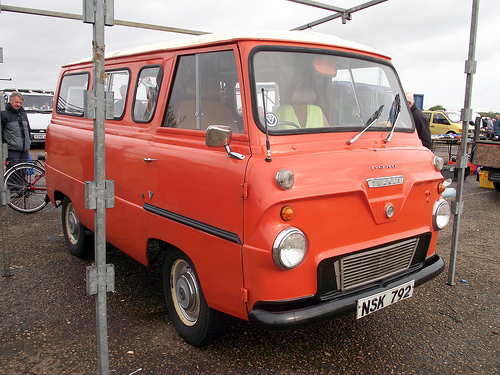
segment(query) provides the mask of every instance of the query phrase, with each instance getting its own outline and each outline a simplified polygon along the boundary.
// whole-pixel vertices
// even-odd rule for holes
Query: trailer
[[[472,163],[476,165],[481,166],[481,171],[488,171],[488,180],[492,182],[496,190],[500,192],[500,142],[490,141],[486,141],[482,140],[477,142],[476,140],[472,155]]]

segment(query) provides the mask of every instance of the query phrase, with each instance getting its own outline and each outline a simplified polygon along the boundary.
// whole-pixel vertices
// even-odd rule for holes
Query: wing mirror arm
[[[221,125],[212,125],[207,128],[206,135],[206,145],[209,147],[224,147],[229,157],[231,157],[239,160],[243,160],[246,156],[239,153],[230,150],[229,145],[231,140],[232,134],[230,127]]]
[[[232,157],[237,159],[242,160],[246,157],[245,156],[241,154],[230,150],[230,149],[227,143],[224,146],[229,157]]]

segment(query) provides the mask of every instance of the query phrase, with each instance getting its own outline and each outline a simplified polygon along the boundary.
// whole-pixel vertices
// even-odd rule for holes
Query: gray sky
[[[353,14],[352,20],[343,25],[339,19],[314,27],[312,31],[339,36],[345,39],[365,44],[391,56],[405,90],[424,95],[424,109],[439,104],[449,109],[461,110],[464,106],[466,75],[464,69],[468,55],[472,4],[472,0],[388,0],[388,1]],[[92,26],[78,21],[12,13],[0,12],[0,45],[3,49],[4,62],[0,66],[0,78],[12,78],[12,82],[0,81],[0,87],[55,89],[59,70],[62,65],[91,55]],[[330,15],[331,12],[283,0],[254,0],[250,1],[222,0],[115,0],[115,19],[155,24],[211,32],[223,32],[239,30],[287,30]],[[477,72],[474,76],[472,107],[500,111],[500,49],[498,45],[500,33],[500,4],[498,0],[481,0],[476,52]],[[115,26],[105,28],[107,51],[185,37],[184,35]],[[1,4],[79,14],[82,12],[82,0],[1,0]],[[347,8],[365,3],[369,0],[318,0],[326,4]]]

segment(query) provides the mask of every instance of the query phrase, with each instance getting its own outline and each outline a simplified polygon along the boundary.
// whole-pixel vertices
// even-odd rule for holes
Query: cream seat
[[[201,107],[202,113],[200,130],[204,130],[211,125],[222,125],[229,126],[234,133],[239,133],[232,115],[226,105],[220,101],[221,92],[216,84],[202,82],[201,89]],[[196,88],[194,82],[187,86],[184,99],[179,104],[176,111],[178,122],[178,128],[187,129],[197,129],[197,123]]]

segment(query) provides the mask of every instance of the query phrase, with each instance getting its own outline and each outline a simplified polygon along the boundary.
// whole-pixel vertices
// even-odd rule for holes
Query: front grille
[[[410,266],[419,242],[419,237],[410,239],[379,248],[344,257],[340,259],[336,266],[340,268],[338,274],[340,278],[338,282],[340,289],[344,291],[371,282],[381,279],[406,269]]]

